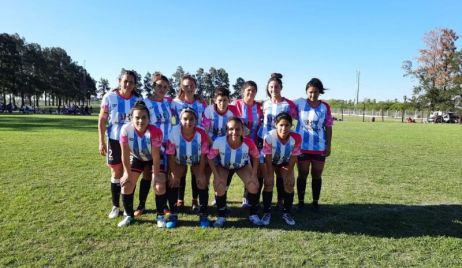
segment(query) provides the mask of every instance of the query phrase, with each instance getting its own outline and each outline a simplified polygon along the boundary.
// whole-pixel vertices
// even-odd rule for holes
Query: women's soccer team
[[[231,101],[229,89],[221,87],[215,89],[212,104],[208,105],[196,92],[197,86],[195,78],[189,75],[182,76],[178,95],[173,99],[166,95],[170,88],[170,80],[159,72],[152,76],[153,94],[144,100],[135,89],[136,72],[123,70],[119,78],[119,87],[103,96],[98,124],[99,136],[99,153],[107,157],[107,163],[111,173],[112,208],[108,218],[117,218],[121,212],[120,205],[120,195],[123,203],[123,220],[118,223],[119,227],[127,226],[145,212],[147,197],[152,185],[155,195],[157,226],[161,228],[175,228],[178,224],[178,212],[184,209],[186,178],[189,169],[191,179],[192,209],[198,216],[198,225],[203,228],[224,226],[229,212],[227,205],[227,190],[235,173],[242,180],[244,190],[242,207],[249,210],[248,219],[255,226],[268,226],[271,221],[271,208],[274,184],[277,192],[277,205],[285,223],[292,226],[296,224],[292,211],[296,184],[298,197],[297,211],[302,212],[305,208],[304,200],[307,178],[311,170],[312,203],[311,209],[318,212],[324,164],[331,151],[332,129],[332,117],[329,105],[318,97],[326,91],[320,79],[313,78],[307,83],[305,89],[306,97],[293,101],[282,96],[282,74],[272,73],[266,85],[267,100],[263,102],[256,101],[257,85],[254,81],[246,81],[241,88],[242,99]],[[209,185],[212,174],[215,197],[216,218],[212,225],[208,215]],[[139,205],[134,210],[134,194],[139,176],[143,175],[139,185]],[[259,216],[260,194],[262,198],[263,215]],[[296,178],[294,170],[296,165],[298,170]]]

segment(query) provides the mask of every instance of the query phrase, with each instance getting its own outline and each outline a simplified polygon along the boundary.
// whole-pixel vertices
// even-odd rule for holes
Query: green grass
[[[188,213],[180,214],[180,227],[173,230],[158,229],[154,224],[154,198],[151,192],[148,203],[149,213],[142,216],[136,224],[122,229],[116,227],[118,220],[106,219],[110,208],[109,174],[104,158],[97,154],[97,117],[24,115],[0,115],[0,216],[0,266],[137,266],[358,266],[397,266],[462,267],[462,135],[462,126],[421,124],[342,122],[335,123],[332,153],[326,164],[321,197],[321,213],[295,214],[297,225],[291,229],[283,223],[278,212],[274,211],[271,225],[267,228],[254,228],[246,220],[247,213],[238,208],[243,184],[237,179],[233,180],[229,196],[232,213],[226,228],[201,230],[197,225],[197,216]],[[187,206],[191,196],[187,191]]]

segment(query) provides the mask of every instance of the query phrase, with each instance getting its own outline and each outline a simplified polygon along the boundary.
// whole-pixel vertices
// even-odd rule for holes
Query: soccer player
[[[136,72],[123,69],[119,77],[119,87],[114,90],[109,92],[104,95],[102,100],[98,123],[99,143],[99,153],[104,156],[107,155],[107,163],[111,171],[111,180],[112,208],[108,218],[116,218],[120,213],[119,205],[121,189],[120,180],[123,174],[123,168],[121,154],[121,148],[119,142],[121,128],[126,123],[130,122],[130,110],[136,102],[140,99],[139,94],[135,91],[136,79]],[[106,136],[108,141],[106,146]]]
[[[312,211],[318,211],[319,207],[319,200],[322,183],[322,174],[326,158],[331,154],[332,126],[333,122],[330,107],[327,103],[319,99],[319,94],[324,94],[325,90],[321,81],[317,78],[313,78],[306,84],[306,89],[307,99],[299,99],[296,103],[299,115],[296,130],[302,137],[301,149],[302,153],[298,158],[297,168],[298,166],[297,188],[299,202],[298,205],[298,210],[303,212],[304,206],[304,198],[306,186],[306,182],[311,166],[312,188],[312,197],[313,201],[312,206]]]
[[[197,84],[194,77],[190,75],[186,75],[181,78],[180,83],[180,90],[178,95],[172,102],[172,110],[176,119],[174,124],[178,124],[180,120],[179,116],[182,110],[188,107],[195,111],[196,115],[196,126],[201,127],[203,113],[208,104],[200,97],[196,93]],[[178,202],[177,206],[179,210],[184,208],[184,198],[186,183],[186,173],[181,179],[179,190]],[[192,204],[193,212],[198,205],[197,201],[198,193],[196,186],[197,185],[195,181],[196,179],[192,171],[191,170]]]
[[[237,116],[243,120],[244,126],[247,131],[245,131],[245,136],[248,137],[254,141],[257,147],[257,149],[261,150],[263,146],[263,139],[258,136],[258,132],[261,126],[263,119],[262,104],[254,100],[257,93],[257,84],[253,81],[248,80],[244,83],[242,87],[241,92],[243,98],[237,100],[233,103],[237,110]],[[261,188],[263,184],[264,164],[261,164],[257,174],[259,182]],[[244,189],[244,192],[242,204],[243,208],[248,206],[248,202],[246,198],[247,194]],[[228,188],[231,181],[231,176],[228,180]],[[261,189],[258,191],[261,192]]]
[[[217,137],[226,136],[226,124],[229,118],[237,115],[237,110],[233,105],[229,105],[230,98],[230,94],[229,90],[222,87],[217,87],[214,92],[214,104],[208,105],[204,112],[202,119],[202,125],[207,132],[211,140],[214,141]]]
[[[262,151],[265,156],[266,170],[267,172],[264,180],[263,203],[264,214],[261,220],[263,225],[270,225],[271,213],[270,214],[272,194],[274,183],[274,174],[283,181],[284,189],[284,208],[282,216],[285,222],[289,225],[295,225],[295,221],[292,216],[291,211],[293,202],[295,178],[294,175],[294,167],[297,160],[297,156],[301,154],[300,150],[301,138],[299,134],[291,131],[292,123],[292,118],[288,112],[282,112],[275,117],[276,128],[268,132],[264,139],[264,146]]]
[[[291,100],[287,99],[281,95],[281,92],[283,87],[282,80],[281,80],[283,76],[279,73],[273,73],[268,81],[266,90],[268,95],[269,99],[264,102],[263,107],[263,111],[264,115],[263,124],[259,132],[259,137],[263,139],[266,134],[273,129],[275,129],[275,123],[274,119],[279,113],[284,112],[288,112],[293,118],[297,118],[297,112],[295,104]],[[283,211],[284,188],[283,181],[277,178],[276,179],[276,183],[278,206]],[[263,159],[261,159],[261,163],[263,163]]]
[[[257,173],[258,165],[252,166],[250,159],[252,158],[254,163],[258,163],[259,157],[259,152],[252,140],[243,137],[244,126],[242,121],[237,117],[231,117],[227,123],[227,135],[217,138],[214,142],[208,154],[209,164],[214,176],[214,185],[217,210],[218,216],[214,224],[215,227],[223,227],[225,222],[226,210],[226,201],[227,180],[230,170],[235,171],[244,183],[248,192],[248,196],[250,207],[249,220],[255,225],[262,225],[257,213],[258,193],[259,185],[257,177]]]
[[[165,181],[166,176],[165,165],[161,165],[160,148],[162,144],[163,134],[161,130],[153,125],[149,125],[150,118],[149,111],[142,100],[135,104],[130,113],[131,117],[131,122],[124,125],[121,130],[120,139],[122,154],[122,160],[124,173],[121,179],[122,193],[122,198],[125,211],[127,215],[118,225],[118,227],[126,226],[132,223],[134,219],[133,203],[134,195],[134,191],[139,175],[145,171],[153,173],[155,180]],[[165,205],[166,198],[165,193],[162,195],[156,195],[156,201],[162,212]],[[157,222],[159,227],[165,224],[161,213],[157,218]]]
[[[209,149],[208,137],[204,130],[196,126],[197,116],[194,110],[190,108],[186,108],[181,111],[179,116],[180,120],[180,124],[173,127],[170,133],[167,150],[169,157],[170,176],[169,180],[171,180],[170,187],[172,188],[169,195],[169,201],[171,213],[170,220],[167,224],[167,228],[174,228],[177,223],[176,206],[175,206],[178,196],[178,188],[181,178],[186,175],[188,165],[191,166],[192,173],[196,178],[199,200],[199,223],[202,228],[207,228],[210,224],[207,211],[208,197],[208,186],[209,182],[204,172],[206,161],[206,155]]]

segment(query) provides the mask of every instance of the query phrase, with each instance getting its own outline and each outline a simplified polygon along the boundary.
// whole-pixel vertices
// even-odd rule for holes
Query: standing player
[[[267,173],[264,182],[263,203],[264,213],[262,220],[262,225],[269,225],[271,217],[270,210],[271,206],[272,192],[274,184],[274,172],[279,179],[283,181],[284,189],[284,203],[283,218],[288,225],[296,225],[291,213],[293,203],[295,179],[294,174],[294,167],[297,160],[297,156],[301,154],[300,150],[301,138],[299,134],[291,131],[292,123],[292,118],[288,112],[282,112],[277,115],[275,119],[276,125],[276,129],[271,130],[264,138],[264,146],[262,151],[265,156],[266,169]]]
[[[243,85],[241,91],[243,98],[237,100],[233,103],[237,110],[237,116],[242,119],[245,127],[249,131],[244,135],[251,139],[256,143],[257,149],[261,150],[263,146],[262,138],[258,137],[258,132],[261,126],[263,119],[263,115],[261,103],[254,101],[257,93],[257,84],[253,81],[246,81]],[[261,188],[263,184],[264,164],[261,164],[258,171],[258,180]],[[244,193],[242,206],[244,207],[248,206],[247,195],[244,189]],[[228,187],[231,181],[231,176],[228,180]],[[261,189],[258,191],[261,192]]]
[[[196,93],[197,84],[195,78],[190,75],[186,75],[181,78],[180,85],[180,90],[178,95],[172,102],[172,110],[176,119],[176,124],[178,124],[180,120],[179,116],[182,110],[188,107],[195,111],[196,115],[196,124],[200,127],[202,127],[198,124],[202,123],[202,119],[203,113],[207,105]],[[181,210],[184,206],[184,198],[186,183],[186,173],[181,179],[179,190],[178,202],[177,207]],[[191,170],[192,204],[193,210],[198,206],[197,199],[198,195],[198,191],[196,186],[195,177]]]
[[[171,213],[170,220],[167,224],[167,228],[174,228],[177,223],[176,208],[175,203],[178,197],[178,186],[180,181],[186,174],[188,165],[190,165],[192,173],[196,178],[199,200],[199,223],[202,228],[209,227],[209,222],[207,209],[208,199],[208,186],[209,182],[205,174],[206,155],[209,148],[208,137],[204,130],[196,126],[197,118],[195,111],[190,108],[186,108],[179,114],[180,124],[172,128],[169,137],[167,152],[169,156],[170,178],[169,177],[171,190],[169,194],[169,201]]]
[[[266,100],[263,105],[263,109],[264,117],[263,124],[259,132],[259,137],[263,139],[266,134],[273,129],[275,129],[275,122],[274,120],[277,115],[282,112],[288,112],[293,118],[297,118],[297,112],[295,104],[292,101],[282,97],[281,92],[283,87],[282,80],[282,75],[278,73],[273,73],[268,81],[267,86],[267,94],[270,99]],[[276,183],[278,206],[282,211],[283,208],[284,188],[283,181],[277,178],[276,179]]]
[[[226,136],[226,124],[229,118],[237,115],[236,107],[229,105],[230,94],[229,90],[222,87],[217,87],[214,92],[214,104],[208,105],[204,112],[202,119],[202,125],[206,131],[212,141],[214,141],[217,137]]]
[[[133,203],[135,187],[140,174],[144,172],[153,173],[155,180],[161,180],[165,181],[165,165],[161,165],[160,151],[163,135],[161,130],[153,125],[149,125],[150,118],[149,111],[142,100],[135,104],[130,113],[131,117],[131,122],[124,125],[121,130],[120,141],[122,152],[122,159],[124,171],[124,175],[121,179],[122,193],[122,198],[125,211],[127,215],[118,225],[118,227],[126,226],[132,223],[134,219]],[[165,193],[162,195],[156,195],[156,202],[158,205],[158,211],[160,206],[162,212],[165,205],[166,198]],[[165,224],[162,213],[157,216],[157,222],[159,227],[163,227]]]
[[[215,227],[223,227],[225,222],[226,210],[226,199],[227,179],[230,171],[235,171],[243,181],[248,192],[248,196],[250,207],[249,220],[256,225],[262,225],[257,213],[258,193],[259,185],[257,177],[257,173],[258,165],[252,165],[250,159],[252,158],[254,163],[258,163],[259,157],[259,152],[252,140],[243,137],[244,126],[242,120],[236,117],[231,117],[227,123],[227,135],[217,138],[214,142],[208,155],[209,163],[211,169],[214,175],[214,184],[216,203],[218,212],[218,216],[214,224]]]
[[[325,89],[321,81],[316,78],[312,78],[306,86],[307,99],[301,99],[297,101],[297,106],[299,113],[298,122],[296,130],[302,137],[302,143],[301,147],[302,155],[299,156],[297,165],[299,174],[297,180],[298,200],[299,198],[298,208],[301,212],[304,208],[304,198],[306,186],[306,181],[309,174],[310,163],[311,164],[312,190],[312,196],[313,200],[312,207],[313,211],[318,211],[319,207],[318,203],[320,195],[322,183],[322,174],[326,158],[330,155],[331,151],[332,129],[333,120],[332,119],[330,107],[327,103],[319,99],[319,95],[324,93]]]
[[[109,218],[116,218],[119,214],[119,203],[121,189],[120,180],[123,174],[123,168],[121,156],[121,148],[119,142],[121,128],[126,123],[130,122],[130,110],[138,99],[141,99],[135,90],[136,80],[136,72],[123,69],[119,77],[119,88],[109,92],[104,95],[102,100],[98,123],[99,143],[99,151],[102,156],[107,155],[107,163],[111,171],[111,179],[112,209],[109,214]],[[108,142],[107,145],[105,139],[107,135]]]

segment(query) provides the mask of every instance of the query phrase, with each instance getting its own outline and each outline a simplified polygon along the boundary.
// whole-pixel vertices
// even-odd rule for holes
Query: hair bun
[[[271,75],[271,79],[272,78],[282,79],[283,75],[279,73],[272,73]]]

